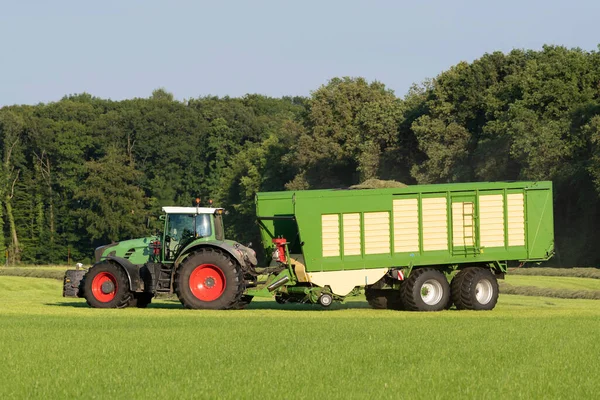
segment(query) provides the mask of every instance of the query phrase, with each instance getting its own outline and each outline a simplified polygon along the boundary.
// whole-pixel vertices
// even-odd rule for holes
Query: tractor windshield
[[[208,237],[212,235],[211,219],[209,214],[200,214],[196,215],[192,214],[169,214],[169,236],[173,239],[179,241],[188,238],[193,238]]]

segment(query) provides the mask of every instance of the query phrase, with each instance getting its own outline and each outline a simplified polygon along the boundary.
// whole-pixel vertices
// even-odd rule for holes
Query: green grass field
[[[281,306],[271,301],[256,302],[241,311],[189,311],[173,301],[158,301],[146,309],[104,310],[88,308],[83,300],[61,298],[61,282],[51,279],[0,276],[0,398],[229,398],[233,399],[330,398],[440,398],[594,398],[600,388],[596,374],[600,367],[600,301],[560,299],[503,295],[495,311],[487,312],[446,311],[437,313],[413,313],[371,309],[361,300],[335,305],[326,311],[317,306]]]

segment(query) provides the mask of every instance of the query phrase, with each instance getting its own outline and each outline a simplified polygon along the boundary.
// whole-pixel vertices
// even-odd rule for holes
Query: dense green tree
[[[149,200],[138,186],[141,175],[130,162],[126,154],[120,149],[110,145],[107,150],[107,154],[97,161],[93,160],[86,163],[87,176],[81,186],[76,190],[75,197],[79,206],[77,212],[81,223],[85,228],[91,241],[116,241],[135,237],[145,234],[145,222]]]
[[[398,134],[398,126],[402,118],[402,102],[380,82],[368,83],[364,78],[334,78],[326,85],[322,86],[313,93],[309,102],[306,123],[307,131],[299,137],[298,142],[292,149],[294,156],[294,162],[300,172],[288,187],[293,188],[346,186],[359,181],[379,176],[382,155],[388,148],[392,148],[397,144]]]

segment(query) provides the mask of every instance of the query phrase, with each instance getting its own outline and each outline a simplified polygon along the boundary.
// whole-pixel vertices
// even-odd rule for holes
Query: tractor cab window
[[[188,238],[197,238],[208,237],[212,235],[211,218],[209,214],[200,214],[196,215],[192,214],[169,214],[169,220],[168,231],[170,238],[179,241]]]
[[[179,252],[194,240],[199,238],[210,237],[212,233],[211,214],[168,214],[167,225],[167,229],[165,241],[166,245],[165,254],[165,259],[170,261],[174,260]]]
[[[212,232],[211,225],[211,219],[209,214],[200,214],[196,216],[195,224],[196,228],[196,237],[207,237],[211,236]]]
[[[168,234],[172,240],[180,241],[185,238],[194,236],[194,215],[180,214],[170,214],[168,222]]]

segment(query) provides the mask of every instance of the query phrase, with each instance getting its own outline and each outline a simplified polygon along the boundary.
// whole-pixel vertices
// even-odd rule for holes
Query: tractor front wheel
[[[176,272],[174,286],[174,290],[182,304],[188,309],[215,309],[220,310],[238,308],[243,296],[243,273],[238,263],[227,254],[217,249],[208,248],[191,255],[180,265]]]
[[[112,263],[106,262],[104,263],[95,265],[89,270],[85,276],[84,287],[84,295],[88,304],[92,307],[97,308],[122,308],[127,307],[132,296],[126,274],[121,267]]]

